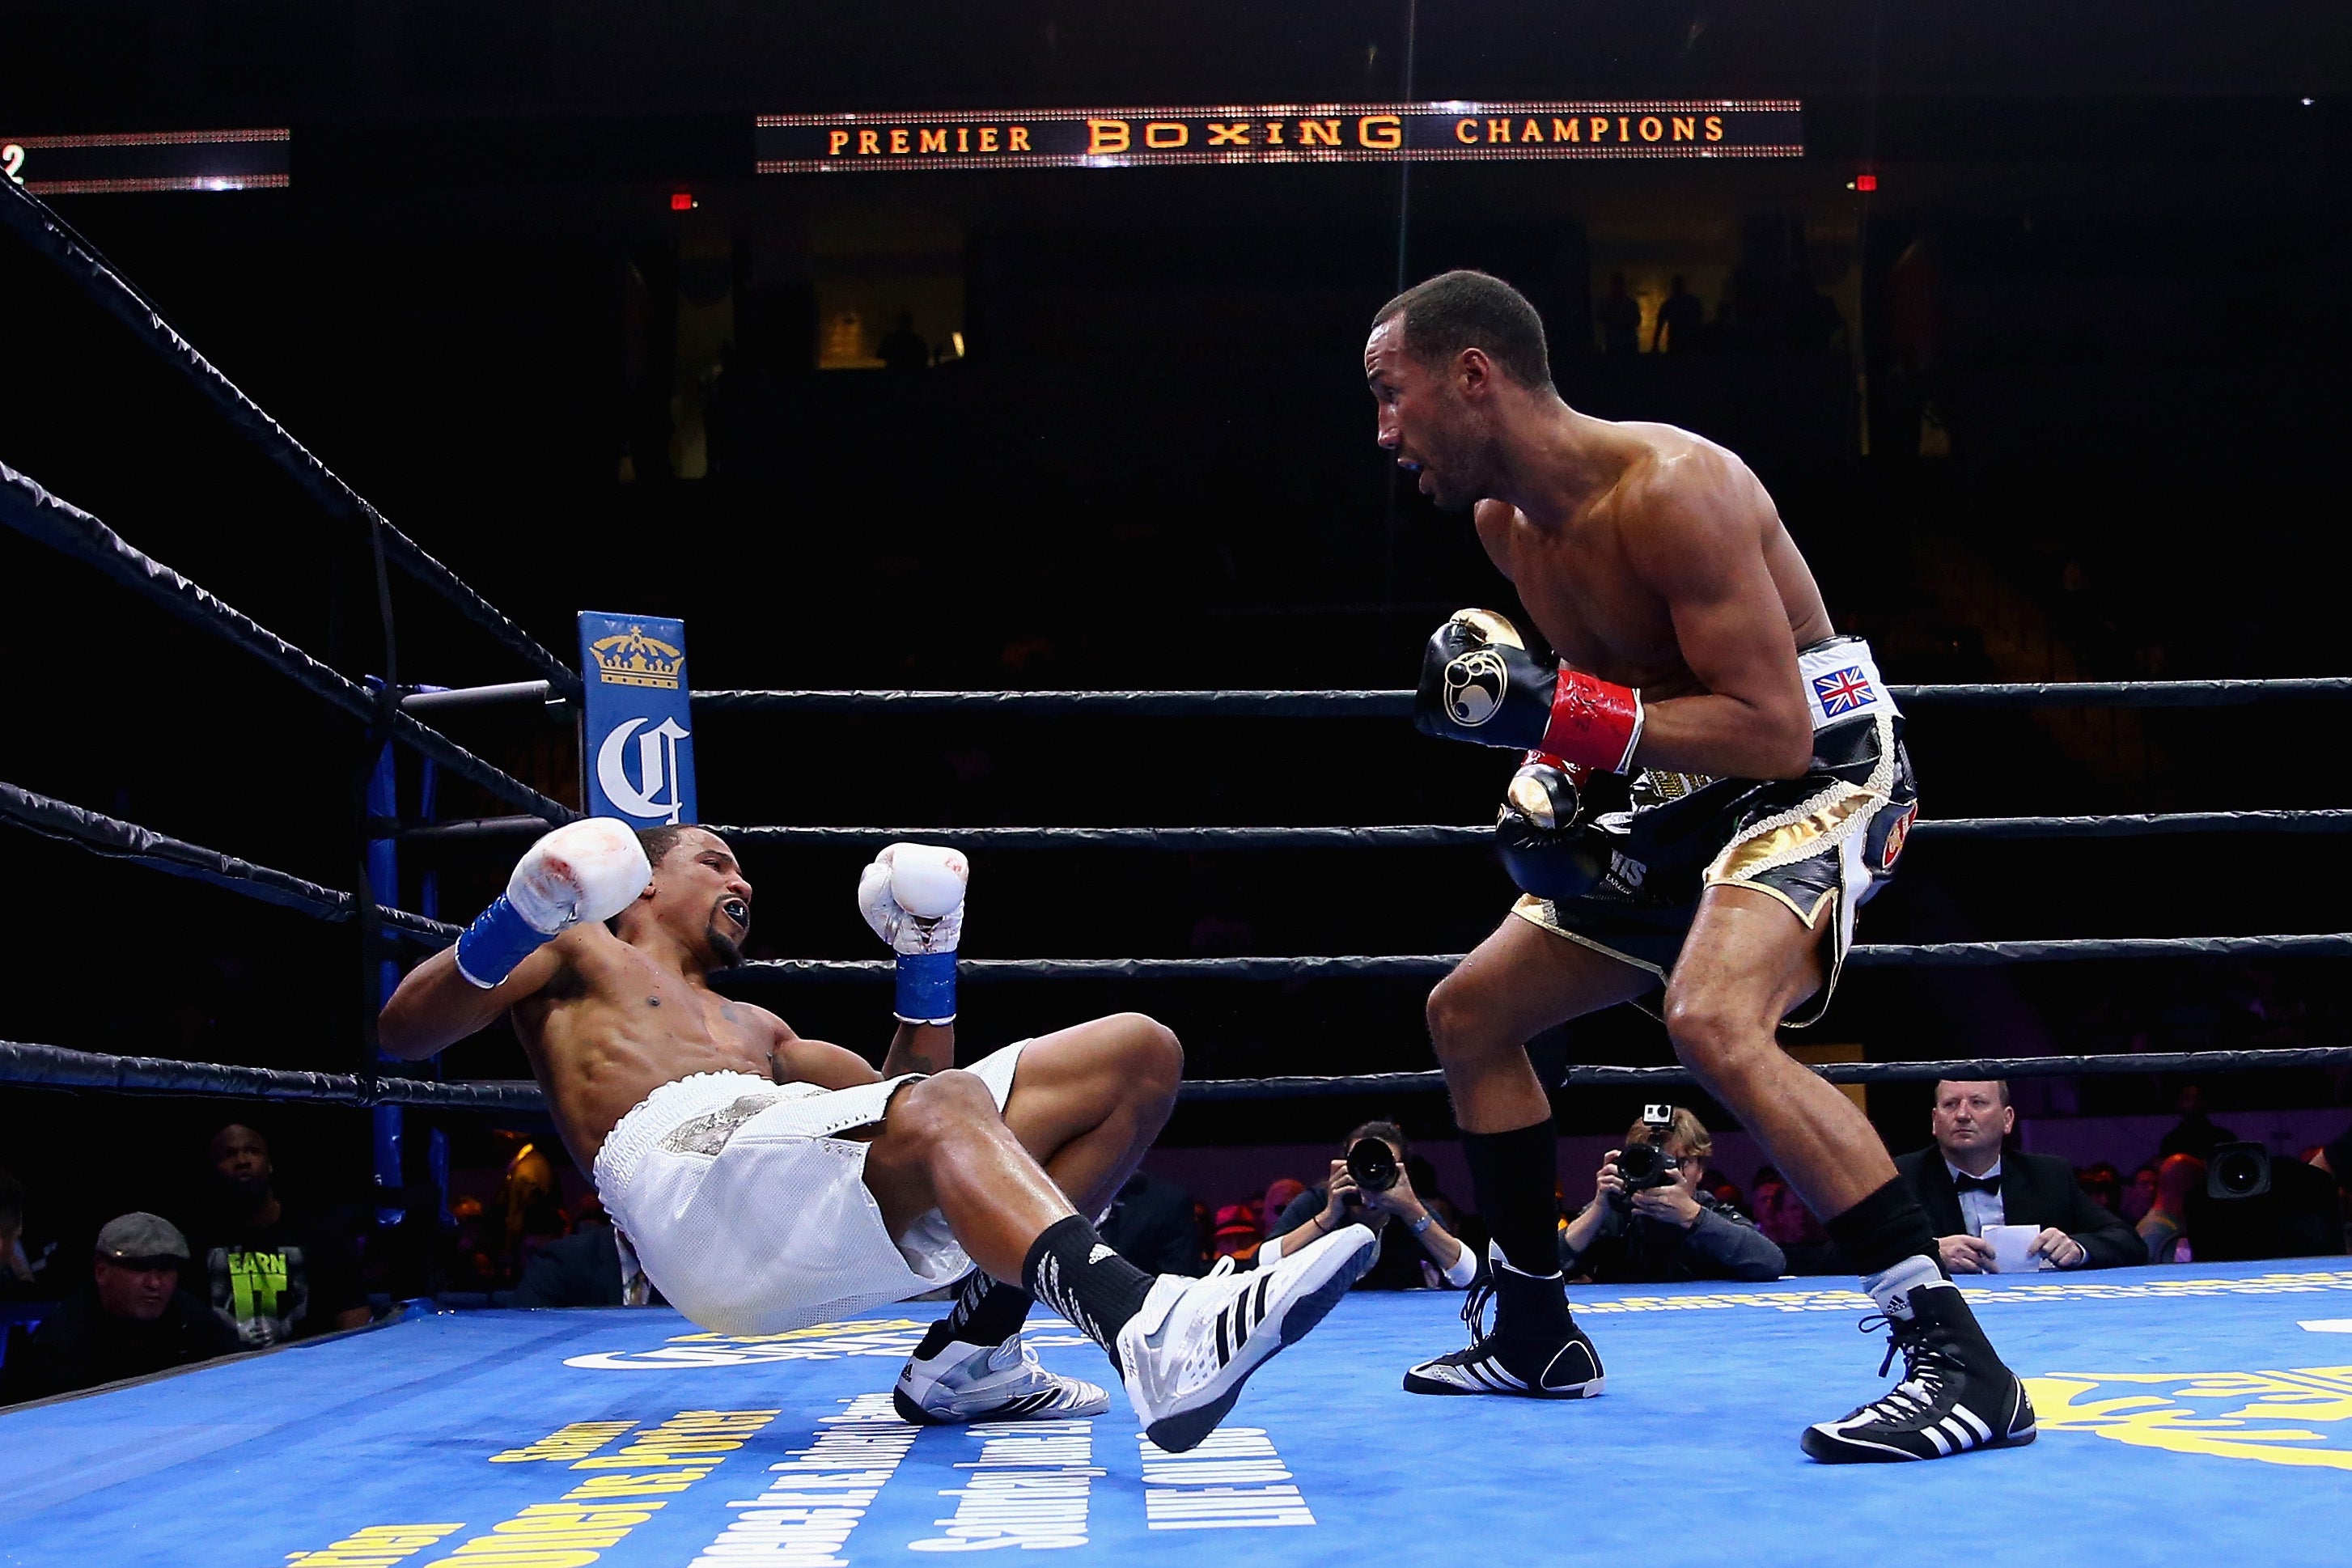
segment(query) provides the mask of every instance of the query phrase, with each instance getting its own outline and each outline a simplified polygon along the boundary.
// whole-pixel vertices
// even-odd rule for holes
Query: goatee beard
[[[743,952],[740,943],[735,938],[721,931],[715,921],[707,930],[707,938],[713,954],[719,961],[718,967],[732,967],[743,963]]]

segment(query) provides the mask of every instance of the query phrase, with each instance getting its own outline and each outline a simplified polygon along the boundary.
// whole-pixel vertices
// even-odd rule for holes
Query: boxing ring
[[[1867,1351],[1845,1333],[1867,1299],[1810,1282],[1573,1292],[1610,1367],[1607,1396],[1574,1405],[1412,1398],[1397,1386],[1403,1365],[1459,1342],[1454,1295],[1351,1296],[1204,1447],[1180,1458],[1141,1448],[1129,1419],[916,1430],[890,1415],[889,1380],[934,1310],[916,1303],[856,1321],[755,1340],[704,1334],[666,1310],[446,1312],[415,1302],[373,1328],[0,1413],[0,1458],[15,1505],[0,1563],[352,1563],[534,1568],[769,1562],[827,1565],[1002,1547],[1200,1561],[1240,1548],[1288,1562],[1475,1547],[1502,1554],[1796,1563],[1917,1542],[2034,1563],[2341,1562],[2341,1516],[2352,1489],[2351,1260],[2124,1270],[1967,1287],[2003,1353],[2032,1384],[2043,1436],[2033,1447],[1932,1466],[1822,1468],[1800,1457],[1798,1427],[1876,1394]],[[429,721],[452,705],[568,698],[580,679],[363,500],[189,345],[89,245],[25,192],[0,184],[0,224],[53,260],[320,506],[371,539],[383,620],[383,670],[353,677],[304,653],[0,458],[0,522],[89,567],[348,714],[371,747],[401,746],[520,814],[414,832],[523,837],[578,814],[451,740]],[[454,941],[457,927],[356,889],[336,889],[3,782],[0,822],[104,857],[355,931],[367,969]],[[412,1077],[350,1050],[358,1071],[290,1071],[0,1042],[0,1084],[536,1115],[535,1085]],[[698,692],[694,711],[772,718],[924,714],[1403,720],[1408,691]],[[894,828],[719,826],[744,852],[922,838],[996,854],[1476,848],[1487,827],[1412,823],[1370,826]],[[1850,965],[1939,967],[2352,955],[2352,932],[1858,944]],[[971,982],[1436,979],[1458,954],[1370,953],[1288,956],[964,959]],[[1895,687],[1917,725],[1960,707],[2208,707],[2352,697],[2352,679]],[[1837,1063],[1814,1069],[1837,1082],[2352,1066],[2352,1047]],[[2352,809],[1924,819],[1915,841],[2346,833]],[[387,583],[395,569],[448,604],[531,673],[529,681],[444,694],[402,685]],[[1434,1091],[1438,1073],[1207,1078],[1182,1086],[1188,1102]],[[744,963],[727,984],[881,985],[891,962],[780,958]],[[1691,1081],[1675,1066],[1575,1066],[1562,1085],[1646,1089]],[[1030,1325],[1048,1365],[1099,1376],[1099,1352],[1042,1315]]]
[[[2042,1433],[2033,1447],[1923,1467],[1819,1467],[1796,1450],[1797,1416],[1875,1390],[1863,1342],[1847,1332],[1867,1299],[1802,1284],[1577,1290],[1577,1309],[1609,1358],[1610,1393],[1574,1404],[1414,1397],[1398,1387],[1399,1369],[1459,1334],[1451,1295],[1358,1293],[1258,1382],[1227,1426],[1186,1457],[1146,1448],[1124,1412],[1093,1420],[916,1428],[892,1415],[886,1389],[928,1318],[923,1306],[761,1340],[705,1335],[667,1310],[428,1313],[236,1362],[0,1415],[15,1521],[0,1561],[100,1567],[166,1560],[187,1568],[450,1563],[484,1568],[919,1563],[950,1552],[1060,1549],[1067,1563],[1444,1562],[1469,1549],[1488,1563],[1726,1560],[1759,1568],[1882,1559],[1891,1545],[2043,1565],[2340,1564],[2352,1467],[2352,1268],[2342,1261],[2129,1269],[1966,1290],[2006,1356],[2031,1378]],[[1042,1314],[1030,1331],[1049,1367],[1096,1376],[1100,1352]]]

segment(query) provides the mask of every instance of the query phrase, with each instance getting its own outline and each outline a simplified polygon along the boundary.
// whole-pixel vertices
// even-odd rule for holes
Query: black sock
[[[1493,1238],[1515,1270],[1541,1277],[1559,1274],[1556,1131],[1549,1116],[1536,1124],[1501,1133],[1462,1133],[1461,1146],[1471,1174],[1475,1202]]]
[[[915,1351],[917,1360],[935,1356],[952,1341],[977,1345],[998,1345],[1019,1332],[1032,1304],[1032,1298],[1018,1287],[998,1281],[977,1268],[963,1279],[948,1315],[933,1324]]]
[[[1937,1261],[1939,1255],[1934,1230],[1911,1185],[1898,1175],[1839,1215],[1824,1220],[1824,1228],[1855,1272],[1867,1276],[1878,1275],[1914,1255]]]
[[[1120,1329],[1139,1310],[1153,1284],[1153,1277],[1134,1267],[1111,1248],[1084,1217],[1073,1215],[1046,1228],[1033,1245],[1024,1262],[1024,1279],[1028,1294],[1070,1321],[1116,1357],[1116,1338]]]

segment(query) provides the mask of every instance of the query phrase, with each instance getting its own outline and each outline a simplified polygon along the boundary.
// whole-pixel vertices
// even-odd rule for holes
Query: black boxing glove
[[[1548,668],[1530,656],[1512,622],[1490,610],[1460,610],[1432,636],[1425,648],[1414,710],[1415,726],[1431,736],[1515,749],[1538,750],[1575,764],[1618,773],[1628,770],[1640,738],[1644,715],[1638,692],[1561,665]]]
[[[1611,847],[1591,826],[1577,821],[1582,805],[1577,781],[1582,770],[1559,757],[1532,751],[1507,787],[1496,821],[1496,839],[1509,875],[1521,891],[1549,900],[1571,900],[1587,895],[1611,867]]]

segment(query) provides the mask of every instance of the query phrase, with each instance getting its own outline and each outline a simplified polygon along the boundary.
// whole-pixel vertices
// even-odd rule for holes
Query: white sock
[[[1913,1255],[1879,1273],[1864,1277],[1862,1282],[1864,1291],[1871,1296],[1882,1310],[1897,1319],[1907,1321],[1912,1315],[1908,1299],[1910,1290],[1922,1287],[1951,1287],[1935,1260],[1924,1255]]]

